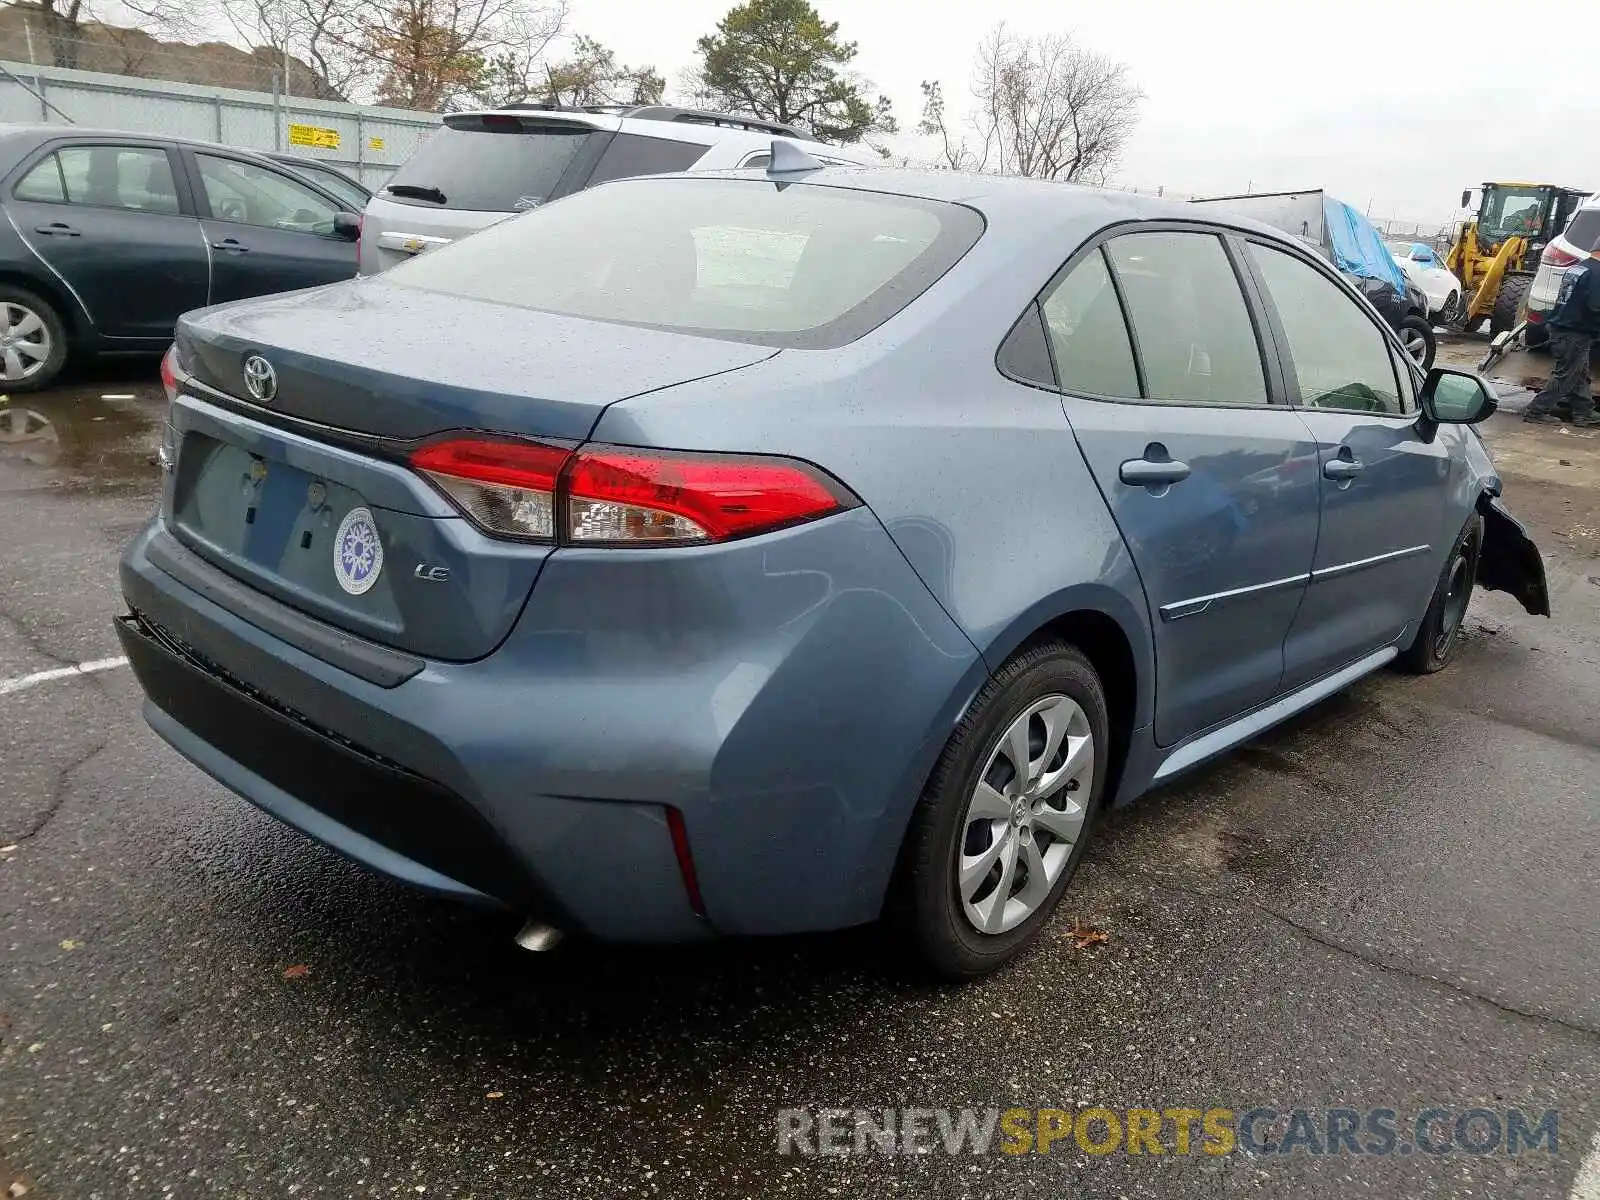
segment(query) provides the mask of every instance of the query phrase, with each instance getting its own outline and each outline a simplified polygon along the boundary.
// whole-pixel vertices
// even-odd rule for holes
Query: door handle
[[[1174,460],[1155,460],[1149,457],[1148,457],[1124,461],[1120,466],[1119,477],[1124,484],[1154,488],[1166,486],[1186,480],[1192,472],[1189,465],[1183,462]]]
[[[249,247],[245,246],[233,238],[226,238],[221,241],[211,243],[213,249],[234,253],[245,253],[249,251]]]
[[[1364,464],[1353,456],[1347,447],[1341,447],[1337,456],[1329,459],[1323,464],[1322,473],[1326,479],[1347,483],[1364,470]]]
[[[34,227],[36,232],[47,236],[68,236],[75,237],[81,235],[79,231],[62,222],[56,222]]]

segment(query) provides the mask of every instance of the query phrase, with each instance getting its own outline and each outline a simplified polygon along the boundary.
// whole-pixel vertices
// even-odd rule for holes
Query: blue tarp
[[[1392,285],[1402,297],[1405,293],[1406,285],[1403,273],[1385,246],[1382,237],[1360,212],[1333,197],[1324,195],[1324,219],[1336,266],[1343,271],[1365,278],[1379,279]]]

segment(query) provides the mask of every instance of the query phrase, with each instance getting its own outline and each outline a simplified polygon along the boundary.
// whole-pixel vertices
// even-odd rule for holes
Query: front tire
[[[1484,525],[1483,518],[1475,513],[1463,529],[1453,546],[1413,641],[1399,656],[1398,665],[1413,674],[1431,674],[1443,669],[1454,655],[1474,586],[1482,544]]]
[[[1109,735],[1104,689],[1090,662],[1076,647],[1053,641],[1026,649],[1007,662],[985,685],[950,738],[920,798],[903,847],[893,906],[922,963],[944,978],[962,981],[990,972],[1017,956],[1047,922],[1081,859],[1101,797],[1108,765]]]
[[[1409,357],[1425,372],[1431,368],[1436,352],[1436,338],[1430,323],[1422,316],[1414,314],[1405,318],[1401,323],[1398,330],[1399,337]]]
[[[1504,277],[1495,298],[1490,323],[1491,336],[1514,328],[1524,314],[1526,297],[1532,282],[1531,276],[1520,275]]]

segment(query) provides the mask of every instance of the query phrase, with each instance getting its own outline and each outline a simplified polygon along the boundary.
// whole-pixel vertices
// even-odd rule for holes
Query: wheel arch
[[[1121,798],[1125,773],[1138,732],[1152,723],[1156,672],[1151,633],[1141,609],[1119,591],[1099,584],[1070,589],[1029,609],[981,651],[991,674],[1021,649],[1054,639],[1076,646],[1091,662],[1105,690],[1111,735],[1110,759],[1103,799],[1108,806]]]
[[[88,324],[79,304],[55,279],[11,268],[0,268],[0,285],[7,285],[33,292],[52,306],[63,323],[69,337],[75,343],[84,336]],[[69,354],[78,348],[75,344],[69,346]]]

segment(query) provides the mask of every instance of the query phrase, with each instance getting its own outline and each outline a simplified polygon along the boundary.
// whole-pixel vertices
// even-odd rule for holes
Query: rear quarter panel
[[[1070,251],[1117,215],[1086,203],[1087,214],[1035,238],[971,253],[918,300],[867,336],[837,351],[785,350],[768,361],[727,375],[619,402],[605,411],[591,436],[596,440],[680,448],[791,455],[815,463],[838,477],[870,507],[936,599],[994,670],[1042,625],[1068,612],[1091,609],[1115,619],[1132,647],[1137,668],[1136,727],[1149,724],[1154,678],[1147,607],[1130,555],[1093,484],[1055,393],[1010,382],[995,367],[996,350],[1018,315]]]

